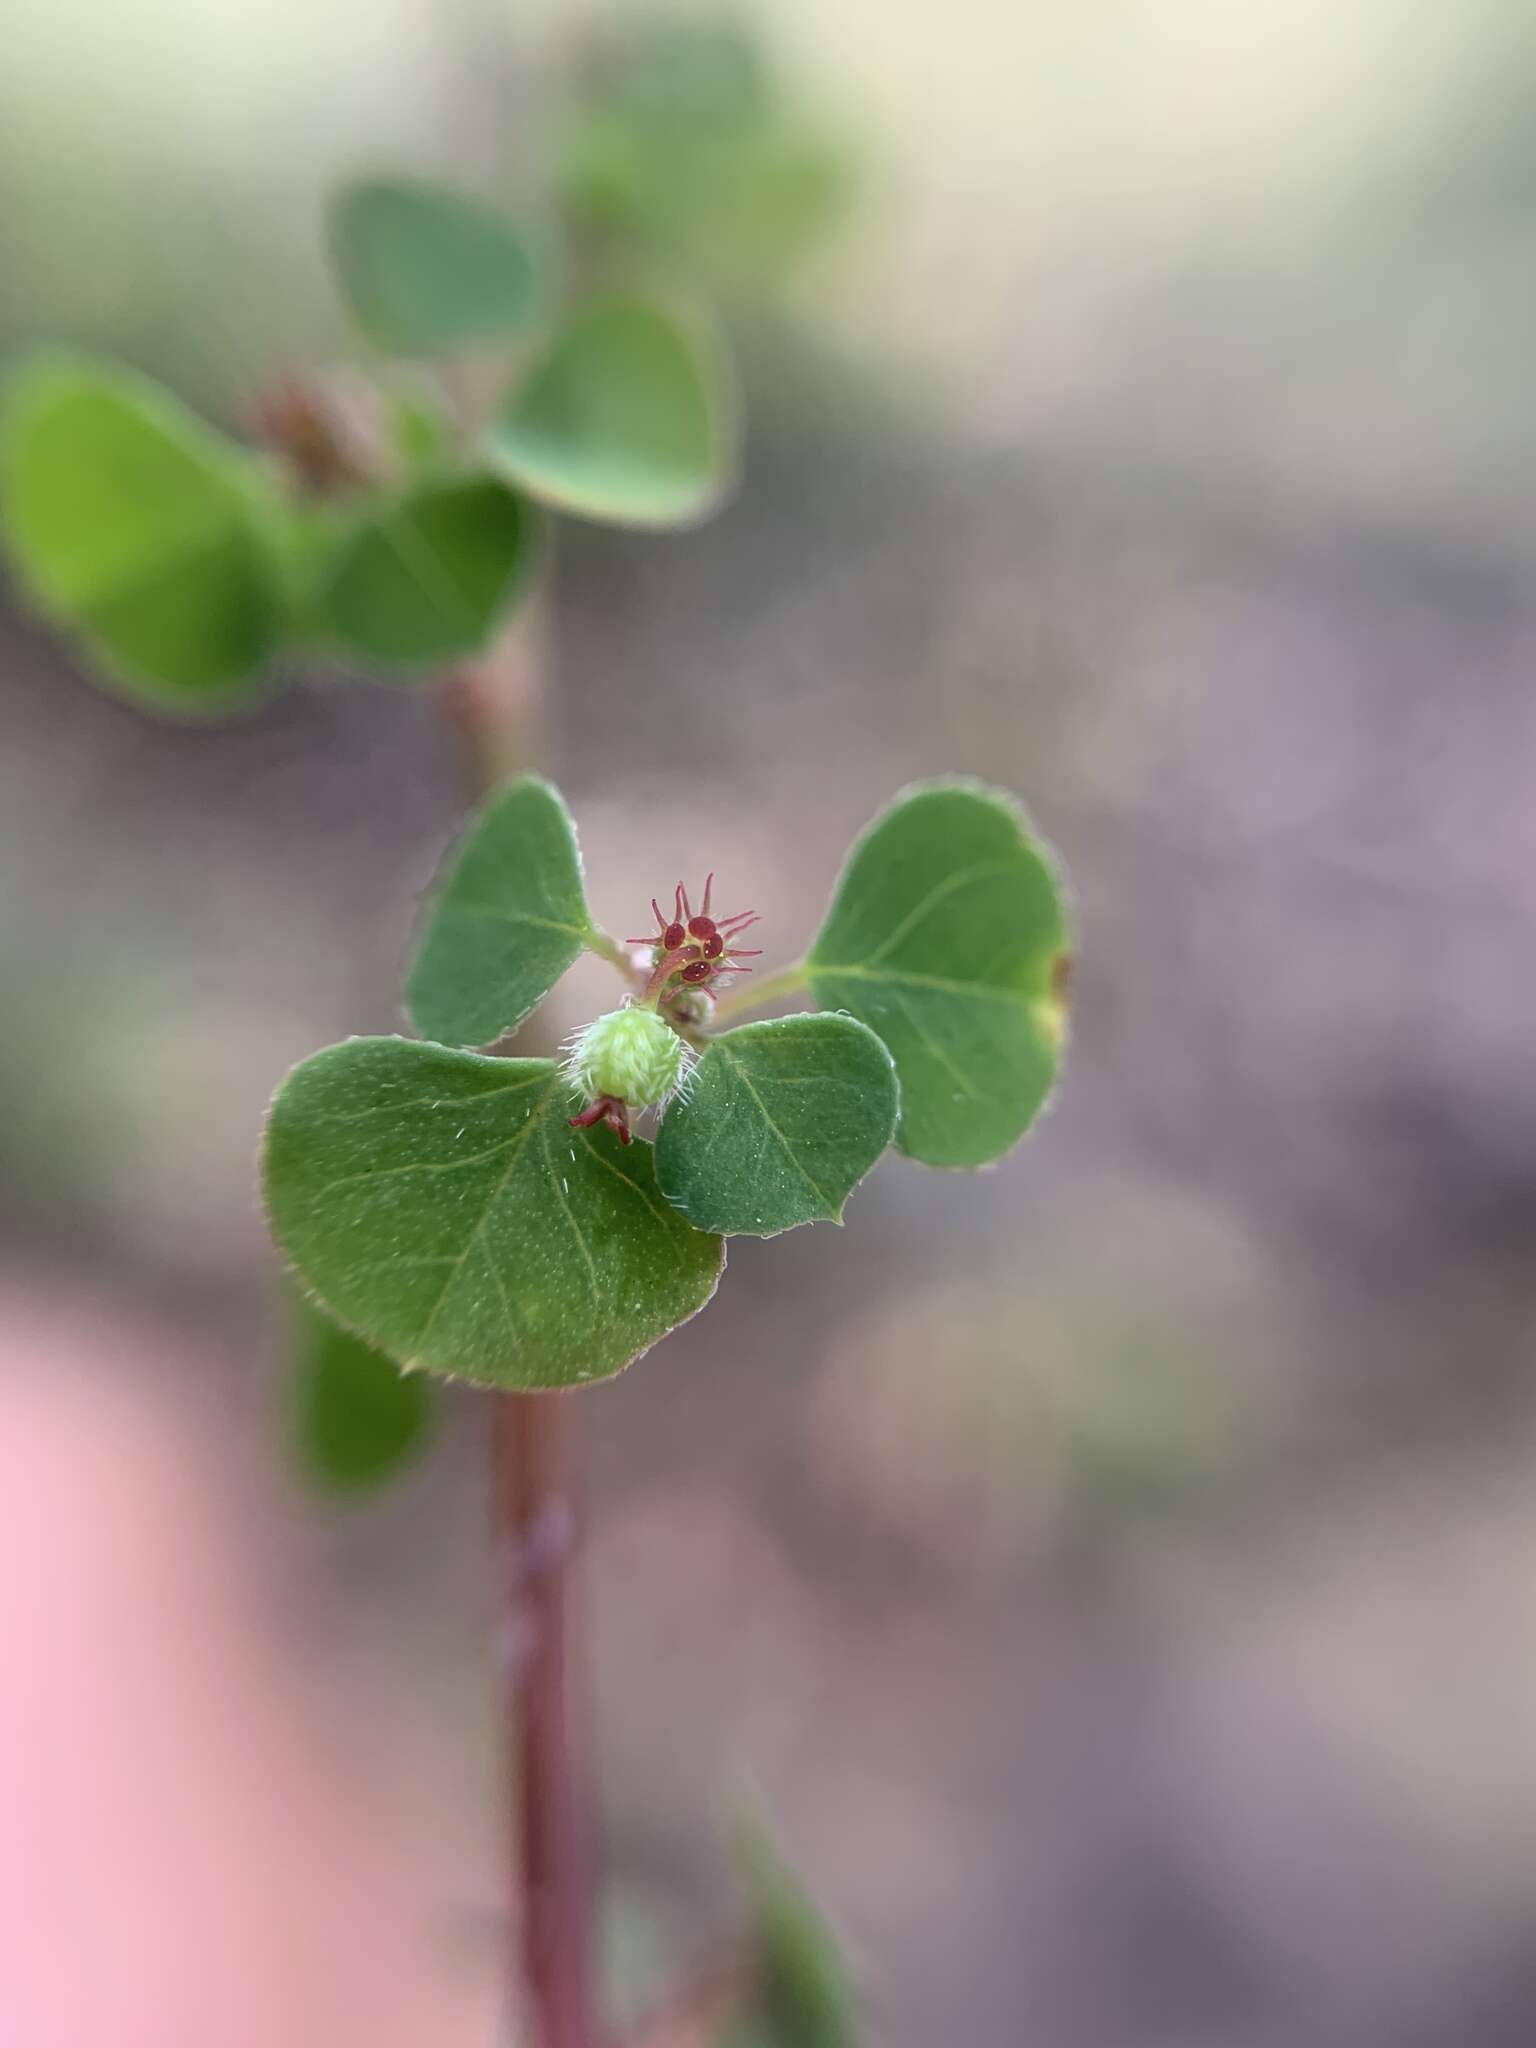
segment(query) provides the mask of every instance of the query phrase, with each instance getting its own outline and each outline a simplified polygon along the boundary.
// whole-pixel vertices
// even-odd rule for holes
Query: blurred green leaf
[[[283,591],[287,628],[291,639],[303,643],[328,640],[330,634],[320,611],[321,597],[341,548],[348,542],[353,530],[353,518],[342,506],[325,499],[302,497],[287,500],[271,523],[272,544]]]
[[[508,342],[526,336],[546,314],[551,296],[550,265],[535,240],[495,207],[479,199],[425,182],[375,179],[348,187],[336,199],[331,220],[331,247],[344,294],[362,332],[380,349],[403,356],[422,356]]]
[[[633,25],[624,32],[562,145],[560,183],[564,203],[576,223],[630,242],[649,240],[712,282],[737,287],[781,283],[784,267],[825,229],[845,204],[850,182],[843,152],[784,112],[756,40],[741,24],[677,20]]]
[[[612,298],[591,303],[572,314],[490,429],[488,457],[531,494],[566,512],[619,524],[666,528],[699,520],[719,502],[731,480],[735,456],[734,404],[728,367],[714,331],[702,319],[639,298]]]
[[[435,1428],[437,1388],[424,1374],[405,1374],[379,1351],[336,1324],[306,1300],[296,1294],[291,1322],[290,1423],[295,1451],[305,1475],[323,1490],[354,1494],[381,1485],[421,1453]]]
[[[357,659],[390,666],[426,666],[482,651],[526,584],[535,551],[534,523],[525,502],[495,478],[472,477],[424,484],[362,516],[341,543],[317,596],[317,617],[322,628]]]
[[[816,1219],[840,1222],[846,1199],[893,1139],[899,1104],[891,1055],[872,1031],[848,1017],[822,1013],[747,1024],[712,1041],[693,1073],[685,1094],[667,1109],[656,1142],[656,1173],[662,1191],[698,1228],[767,1237]]]
[[[809,982],[819,1004],[850,1011],[880,1035],[895,1059],[902,1095],[897,1145],[911,1156],[934,1166],[973,1167],[997,1158],[1021,1138],[1050,1093],[1064,1041],[1068,930],[1055,868],[1014,798],[978,785],[938,782],[904,794],[868,828],[853,850],[808,958]]]
[[[270,1219],[278,1245],[324,1307],[400,1363],[486,1386],[527,1389],[573,1385],[612,1376],[709,1301],[724,1263],[722,1240],[694,1230],[659,1197],[648,1144],[621,1145],[607,1130],[573,1131],[568,1087],[549,1060],[499,1060],[401,1039],[354,1039],[313,1056],[289,1075],[272,1104],[262,1167]]]
[[[452,452],[452,430],[446,415],[420,395],[410,392],[393,392],[386,395],[388,435],[391,447],[408,473],[412,475],[445,463]]]
[[[727,2035],[723,2048],[852,2048],[857,2036],[855,2000],[837,1941],[796,1874],[781,1857],[762,1823],[743,1819],[736,1830],[737,1859],[749,1896],[756,1982],[750,2006]]]
[[[151,384],[115,367],[62,357],[40,361],[18,375],[8,391],[0,440],[0,498],[10,551],[27,587],[51,616],[80,634],[95,661],[123,695],[157,710],[184,714],[218,712],[250,695],[256,672],[277,645],[284,607],[275,527],[281,508],[258,465]]]
[[[407,1007],[417,1029],[427,1038],[454,1045],[483,1046],[519,1024],[581,953],[591,928],[574,825],[559,793],[541,778],[526,776],[497,791],[478,812],[454,854],[437,893],[407,983]]]
[[[851,183],[845,161],[832,144],[810,133],[787,129],[705,143],[639,135],[622,121],[592,120],[568,141],[563,178],[568,204],[579,218],[612,234],[650,239],[711,280],[734,287],[781,282],[783,268],[825,231],[846,206]]]
[[[626,25],[598,99],[640,126],[660,131],[733,133],[767,119],[772,107],[772,86],[758,41],[743,23],[680,15],[643,18]]]

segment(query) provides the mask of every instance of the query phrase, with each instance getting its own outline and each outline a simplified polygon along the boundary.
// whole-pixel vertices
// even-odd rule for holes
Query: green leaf
[[[782,287],[785,268],[822,235],[847,204],[852,180],[844,160],[829,142],[791,129],[703,138],[637,134],[621,123],[592,121],[568,144],[562,179],[571,210],[611,235],[644,236],[665,246],[720,288]]]
[[[930,1166],[973,1167],[997,1158],[1021,1138],[1049,1095],[1063,1046],[1069,936],[1056,869],[1016,802],[1004,793],[969,784],[939,782],[900,796],[855,845],[807,962],[810,985],[819,1004],[849,1011],[878,1032],[894,1058],[902,1092],[897,1146]]]
[[[422,356],[502,343],[524,336],[543,317],[551,294],[551,266],[537,243],[494,205],[423,181],[379,180],[353,185],[336,199],[331,222],[331,246],[344,294],[363,334],[381,350],[405,356]]]
[[[718,339],[702,320],[642,299],[612,298],[589,304],[571,315],[490,430],[486,455],[533,495],[562,510],[611,523],[660,528],[692,523],[713,509],[728,487],[734,464],[734,407],[728,371]]]
[[[385,393],[385,412],[390,446],[407,473],[414,476],[445,466],[451,454],[453,442],[452,428],[444,413],[415,392],[402,391]]]
[[[786,266],[823,232],[846,202],[851,182],[843,153],[787,110],[754,35],[739,24],[667,20],[626,26],[582,97],[580,110],[558,153],[556,180],[566,211],[581,225],[613,240],[650,242],[715,287],[781,290]]]
[[[538,777],[524,777],[505,786],[483,804],[457,848],[438,891],[407,982],[407,1008],[422,1036],[459,1046],[484,1046],[519,1024],[581,953],[591,928],[574,825],[558,791]]]
[[[851,2048],[857,2037],[855,1999],[836,1939],[796,1873],[782,1858],[761,1822],[743,1819],[736,1829],[737,1860],[749,1893],[756,1970],[754,1993],[741,2027],[729,2038],[729,2048],[840,2048]]]
[[[522,500],[494,478],[474,477],[423,485],[368,514],[343,540],[318,596],[320,626],[358,659],[387,665],[422,666],[482,651],[527,581],[534,550],[531,515]]]
[[[716,133],[729,136],[762,123],[773,109],[771,81],[756,37],[740,22],[666,17],[629,23],[611,59],[611,76],[598,98],[641,128],[660,134]]]
[[[275,648],[283,618],[280,574],[267,524],[276,511],[259,467],[157,388],[115,367],[54,358],[23,371],[10,387],[0,448],[0,500],[13,559],[33,595],[56,620],[82,634],[95,661],[125,696],[158,710],[179,713],[216,712],[249,695],[254,674]]]
[[[656,1143],[656,1176],[663,1193],[699,1228],[730,1234],[769,1236],[817,1219],[840,1222],[846,1199],[893,1139],[899,1104],[891,1055],[876,1034],[848,1016],[800,1015],[746,1025],[713,1040],[692,1074],[686,1094],[667,1108]]]
[[[403,1364],[485,1386],[530,1389],[573,1385],[612,1376],[709,1301],[724,1262],[722,1240],[693,1230],[656,1191],[649,1145],[622,1146],[607,1130],[572,1130],[569,1089],[550,1060],[498,1060],[402,1039],[355,1039],[316,1054],[290,1074],[272,1105],[262,1168],[273,1235],[302,1280],[334,1317]]]
[[[425,1374],[403,1374],[388,1357],[334,1323],[303,1298],[295,1298],[290,1373],[290,1426],[295,1450],[306,1477],[322,1489],[354,1494],[377,1486],[408,1464],[428,1443],[436,1420],[436,1386]]]

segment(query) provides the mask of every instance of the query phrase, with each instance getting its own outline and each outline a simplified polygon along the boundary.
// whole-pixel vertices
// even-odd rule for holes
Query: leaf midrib
[[[866,964],[872,966],[890,952],[946,898],[983,879],[1012,874],[1017,864],[1014,859],[979,862],[946,876],[932,887],[898,922],[867,958]]]
[[[729,1048],[723,1040],[717,1043],[716,1050],[721,1052],[738,1075],[760,1111],[769,1129],[777,1140],[786,1157],[809,1186],[823,1210],[836,1214],[836,1205],[830,1202],[825,1192],[804,1166],[774,1119],[739,1055]]]
[[[444,916],[466,916],[532,926],[564,934],[584,943],[588,936],[590,928],[587,924],[576,925],[526,912],[511,910],[501,905],[471,902],[444,904],[440,914]]]
[[[507,1189],[517,1165],[540,1122],[544,1109],[559,1083],[558,1070],[553,1070],[540,1097],[531,1107],[523,1130],[515,1134],[506,1167],[487,1199],[480,1215],[465,1241],[415,1341],[415,1347],[419,1352],[427,1343],[446,1299],[456,1285],[471,1252],[479,1242],[491,1214]],[[486,1261],[505,1303],[507,1298],[504,1283],[493,1261],[487,1253]]]
[[[1001,1001],[1030,1011],[1042,999],[1040,995],[991,983],[963,981],[909,970],[875,968],[866,963],[830,965],[813,958],[810,963],[811,979],[836,977],[931,989],[941,993]]]

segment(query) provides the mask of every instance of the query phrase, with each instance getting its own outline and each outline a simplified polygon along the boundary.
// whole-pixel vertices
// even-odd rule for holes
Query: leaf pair
[[[897,1089],[890,1056],[874,1034],[846,1016],[802,1016],[742,1027],[713,1040],[660,1126],[655,1168],[662,1191],[698,1228],[729,1234],[771,1235],[806,1221],[840,1219],[846,1198],[890,1142],[897,1119]],[[462,1046],[485,1045],[517,1026],[596,935],[587,906],[574,827],[556,791],[535,777],[513,783],[488,804],[466,836],[440,892],[407,983],[411,1017],[424,1037]]]
[[[353,1040],[316,1055],[291,1074],[272,1107],[263,1172],[278,1244],[333,1316],[402,1362],[489,1385],[556,1386],[603,1377],[619,1370],[709,1300],[725,1260],[721,1239],[695,1231],[657,1190],[650,1147],[568,1127],[573,1105],[553,1061],[493,1059],[441,1044],[387,1038]],[[458,1048],[486,1043],[518,1025],[593,938],[573,825],[556,791],[529,777],[494,798],[467,834],[440,894],[408,980],[408,1004],[421,1030]]]
[[[423,183],[379,179],[344,192],[334,215],[332,238],[340,278],[358,324],[377,348],[396,356],[419,357],[545,338],[526,378],[512,390],[487,431],[482,456],[492,469],[551,507],[610,523],[665,527],[690,523],[714,508],[731,468],[731,392],[722,354],[712,331],[697,313],[670,303],[627,295],[598,298],[555,321],[553,256],[542,241],[484,202]]]
[[[725,1234],[771,1235],[811,1220],[840,1220],[848,1196],[891,1141],[928,1164],[974,1165],[1001,1155],[1027,1127],[1050,1089],[1064,1029],[1060,974],[1067,934],[1052,866],[1009,798],[964,784],[936,784],[899,798],[856,846],[805,966],[814,994],[842,1008],[746,1025],[709,1037],[686,1093],[665,1111],[655,1146],[570,1127],[570,1088],[552,1061],[493,1059],[471,1050],[516,1027],[585,947],[612,954],[588,913],[574,828],[556,791],[532,777],[500,791],[476,820],[448,871],[408,978],[409,1009],[430,1042],[364,1038],[319,1053],[293,1073],[273,1103],[264,1171],[274,1231],[284,1251],[331,1314],[403,1363],[492,1385],[561,1386],[612,1374],[708,1301],[722,1266]]]
[[[537,554],[537,504],[612,523],[671,528],[703,517],[727,489],[734,462],[734,405],[721,346],[701,316],[652,297],[607,296],[558,314],[553,258],[509,218],[482,202],[425,184],[377,181],[351,188],[336,207],[332,240],[341,282],[359,326],[378,348],[409,358],[517,344],[533,352],[492,419],[457,453],[445,417],[429,404],[392,398],[394,425],[338,498],[320,505],[292,497],[271,464],[214,432],[155,386],[116,366],[73,357],[43,358],[12,381],[0,441],[0,498],[13,562],[42,608],[81,637],[93,662],[125,696],[179,715],[223,712],[254,695],[279,652],[329,650],[370,665],[416,669],[481,651],[525,589]],[[302,438],[339,432],[320,410],[290,424]]]

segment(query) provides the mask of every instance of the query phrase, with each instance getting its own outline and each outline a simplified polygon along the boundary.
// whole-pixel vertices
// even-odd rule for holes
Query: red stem
[[[532,2048],[597,2048],[599,2036],[594,1985],[593,1874],[589,1729],[575,1583],[579,1522],[580,1416],[575,1395],[505,1393],[489,1395],[495,1595],[507,1677],[508,1852],[511,1908],[521,1919],[510,1989]],[[538,625],[524,613],[517,632],[484,661],[463,663],[443,677],[443,709],[463,740],[469,777],[478,796],[528,767],[535,756],[543,701]]]
[[[522,1708],[511,1720],[509,1769],[518,1809],[510,1847],[513,1896],[521,1901],[521,1979],[536,2048],[595,2048],[598,2037],[592,1985],[592,1859],[586,1704],[578,1676],[575,1559],[579,1536],[573,1395],[545,1394],[495,1396],[492,1415],[493,1479],[501,1604],[507,1630],[508,1677]]]

